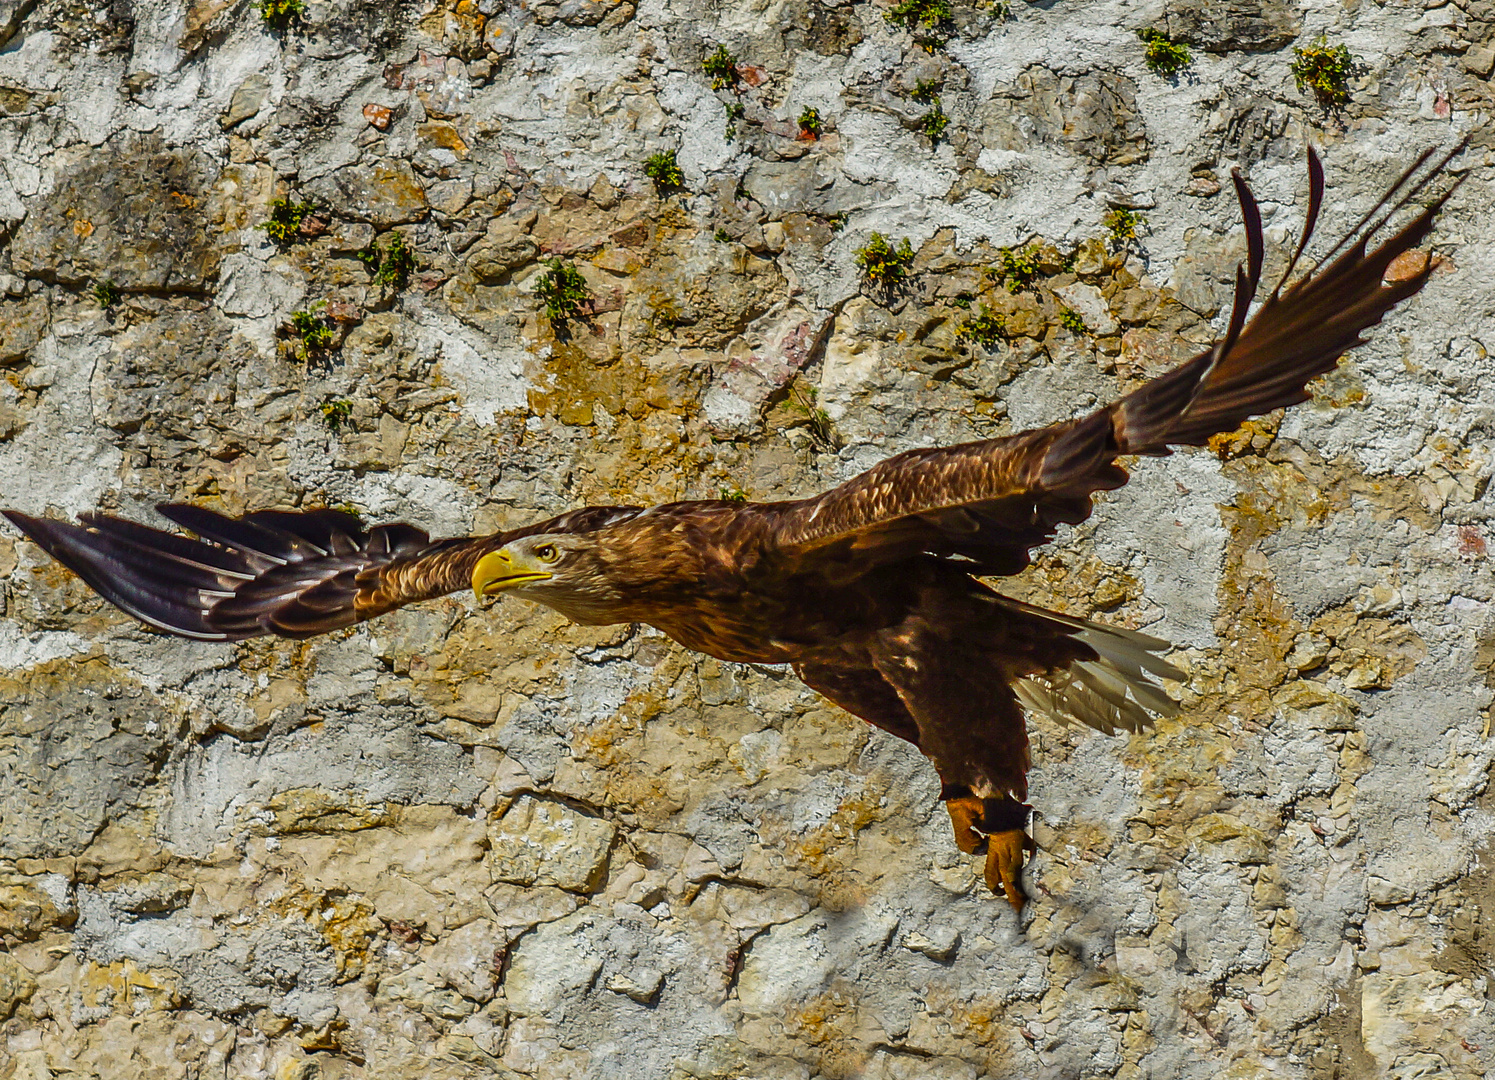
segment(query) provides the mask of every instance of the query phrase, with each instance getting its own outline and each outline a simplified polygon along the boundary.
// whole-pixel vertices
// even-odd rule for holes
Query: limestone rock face
[[[1268,52],[1283,48],[1300,35],[1302,27],[1301,15],[1296,6],[1279,0],[1185,0],[1168,7],[1164,16],[1164,28],[1172,40],[1216,53],[1239,52]]]
[[[583,815],[557,804],[525,797],[521,798],[490,830],[491,868],[495,880],[525,885],[545,884],[582,892],[595,891],[604,878],[610,846],[616,831],[612,823]]]
[[[51,307],[43,297],[32,297],[28,299],[16,299],[0,301],[0,363],[13,363],[23,360],[42,339],[46,332]]]
[[[1062,75],[1040,65],[1024,72],[983,111],[985,123],[980,136],[989,150],[1036,151],[1042,144],[1058,145],[1095,164],[1131,165],[1145,160],[1148,154],[1147,130],[1136,107],[1137,84],[1126,76],[1107,71],[1089,72],[1079,76]]]
[[[99,508],[145,520],[164,499],[241,512],[331,506],[449,536],[516,526],[579,505],[805,497],[909,448],[991,437],[1080,415],[1209,346],[1229,306],[1243,244],[1229,174],[1241,168],[1262,205],[1268,281],[1286,266],[1306,208],[1305,141],[1321,147],[1329,179],[1321,252],[1421,149],[1469,136],[1464,185],[1424,249],[1387,272],[1433,277],[1300,406],[1166,459],[1127,463],[1134,477],[1001,588],[1018,598],[1172,639],[1182,713],[1127,739],[1033,723],[1031,905],[1017,917],[954,847],[932,767],[914,748],[843,714],[783,671],[691,655],[647,626],[581,627],[535,605],[446,597],[311,641],[181,642],[137,626],[12,532],[0,533],[0,1077],[513,1080],[1484,1077],[1494,1045],[1489,711],[1495,674],[1490,485],[1495,408],[1495,195],[1491,175],[1495,10],[1486,0],[1312,6],[1274,0],[985,4],[907,5],[789,0],[779,4],[325,0],[270,26],[257,4],[0,0],[0,506],[68,515]],[[1347,103],[1328,113],[1293,84],[1293,48],[1322,36],[1356,56]],[[1168,81],[1148,71],[1136,30],[1146,26],[1194,48],[1193,66]],[[867,282],[856,260],[875,232],[911,254],[902,282]]]
[[[307,192],[339,208],[340,212],[355,221],[367,221],[380,228],[417,221],[426,213],[426,193],[407,162],[401,160],[372,162],[366,166],[346,166],[308,185]]]
[[[5,685],[4,724],[16,754],[5,763],[6,783],[0,798],[0,813],[7,825],[0,840],[0,859],[45,859],[71,857],[111,820],[140,801],[165,758],[167,732],[162,729],[150,691],[121,679],[102,664],[70,664],[65,671]]]
[[[199,291],[216,276],[223,249],[224,210],[214,185],[219,169],[207,155],[186,148],[168,148],[157,139],[124,134],[115,143],[96,150],[59,150],[57,187],[29,212],[9,248],[14,271],[24,275],[77,287],[96,280],[109,280],[122,290]]]

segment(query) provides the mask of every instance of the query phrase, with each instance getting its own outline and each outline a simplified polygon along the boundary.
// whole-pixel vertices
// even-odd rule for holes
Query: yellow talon
[[[1021,911],[1027,899],[1021,885],[1021,872],[1027,852],[1036,852],[1036,844],[1025,830],[1017,829],[992,834],[987,837],[987,849],[984,878],[989,889],[994,893],[1004,893],[1009,902],[1016,910]]]
[[[973,796],[950,798],[945,804],[953,826],[955,842],[960,850],[967,854],[986,854],[984,880],[991,892],[1004,894],[1013,907],[1020,911],[1027,901],[1021,883],[1021,872],[1027,853],[1036,852],[1036,844],[1024,829],[1004,830],[988,834],[981,831],[997,801]]]
[[[972,796],[951,799],[944,804],[952,822],[957,846],[964,854],[975,854],[985,850],[985,837],[974,828],[983,820],[984,810],[983,799]]]

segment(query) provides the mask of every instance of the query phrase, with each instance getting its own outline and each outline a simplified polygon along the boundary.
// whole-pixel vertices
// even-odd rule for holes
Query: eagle
[[[1265,242],[1257,204],[1238,170],[1233,180],[1245,227],[1246,250],[1225,332],[1209,349],[1086,416],[1014,435],[900,453],[816,497],[774,502],[687,501],[655,506],[589,506],[510,531],[434,541],[411,523],[365,526],[344,512],[260,510],[235,519],[191,504],[162,504],[158,512],[196,538],[97,513],[83,514],[81,525],[4,510],[7,519],[111,603],[160,631],[200,640],[233,641],[261,635],[308,638],[459,590],[539,602],[580,624],[647,623],[686,647],[726,662],[789,666],[804,683],[845,710],[916,746],[936,768],[958,848],[984,858],[986,886],[1023,907],[1022,868],[1034,846],[1029,834],[1027,713],[1083,723],[1106,733],[1135,732],[1178,709],[1164,684],[1184,676],[1163,658],[1170,645],[1156,637],[1047,610],[1004,596],[986,581],[1023,571],[1036,548],[1091,514],[1095,495],[1126,484],[1122,457],[1168,455],[1175,446],[1200,446],[1251,417],[1307,400],[1307,382],[1329,371],[1389,310],[1424,287],[1434,261],[1387,281],[1389,264],[1424,240],[1458,180],[1436,195],[1430,187],[1461,146],[1430,166],[1425,152],[1314,269],[1293,278],[1323,204],[1324,169],[1310,148],[1306,224],[1281,279],[1248,320],[1262,272]],[[1390,220],[1410,203],[1418,211],[1392,234]]]

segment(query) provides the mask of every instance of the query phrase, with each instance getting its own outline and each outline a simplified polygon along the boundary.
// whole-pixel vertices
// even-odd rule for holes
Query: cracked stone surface
[[[319,1],[278,31],[251,4],[0,0],[0,503],[31,513],[121,512],[145,521],[167,499],[228,511],[333,505],[451,535],[510,526],[581,504],[807,496],[906,448],[997,435],[1078,415],[1207,346],[1221,325],[1244,246],[1229,178],[1240,167],[1262,203],[1268,276],[1287,262],[1305,211],[1304,142],[1322,148],[1330,185],[1320,235],[1337,239],[1418,150],[1469,136],[1465,183],[1432,237],[1433,279],[1297,408],[1168,459],[1152,460],[1004,589],[1031,602],[1160,634],[1176,643],[1183,714],[1127,739],[1035,723],[1033,903],[1017,917],[952,845],[933,770],[912,748],[845,716],[782,671],[691,656],[646,627],[578,627],[539,607],[447,597],[317,640],[189,644],[141,629],[11,532],[0,537],[0,1077],[555,1080],[1485,1077],[1495,1051],[1490,708],[1495,669],[1489,480],[1495,439],[1494,3],[1339,4],[1251,0],[951,5],[951,21],[923,42],[873,2]],[[1323,36],[1357,57],[1343,108],[1328,113],[1293,85],[1293,51]],[[854,255],[875,230],[915,252],[904,289],[861,281]],[[553,259],[577,269],[590,294],[574,319],[551,321],[540,289]],[[1193,65],[1165,81],[1143,63],[1142,27],[1192,46]],[[738,58],[731,85],[714,90],[702,64],[720,43]],[[643,169],[673,151],[684,184],[661,191]],[[1032,256],[1033,281],[1004,279],[1004,248]],[[1108,212],[1142,216],[1134,242],[1108,237]]]

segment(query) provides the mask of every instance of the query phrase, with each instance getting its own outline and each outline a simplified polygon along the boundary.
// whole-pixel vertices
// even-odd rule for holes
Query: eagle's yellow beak
[[[473,570],[472,585],[476,599],[480,602],[486,597],[496,594],[505,589],[532,582],[549,579],[553,576],[551,572],[543,569],[529,560],[518,557],[506,548],[488,554],[479,559]]]

